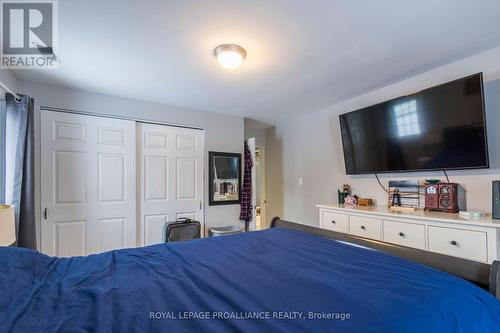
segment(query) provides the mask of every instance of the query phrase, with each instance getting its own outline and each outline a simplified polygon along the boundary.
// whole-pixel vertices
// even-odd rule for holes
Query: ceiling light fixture
[[[237,45],[231,44],[223,44],[218,46],[214,50],[214,54],[217,59],[222,66],[227,69],[233,70],[237,68],[241,65],[243,61],[246,56],[246,51],[241,47]]]

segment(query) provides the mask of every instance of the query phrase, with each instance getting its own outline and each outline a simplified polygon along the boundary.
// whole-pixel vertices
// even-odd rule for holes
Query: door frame
[[[42,126],[41,117],[42,112],[48,111],[84,115],[114,119],[128,120],[143,123],[162,125],[193,129],[202,131],[204,144],[203,157],[203,178],[202,199],[203,221],[199,222],[206,227],[207,205],[206,182],[208,178],[208,168],[205,162],[208,160],[208,153],[206,139],[206,129],[201,126],[194,126],[171,122],[165,122],[137,117],[119,116],[111,114],[62,108],[40,105],[38,117],[38,133],[35,137],[35,153],[36,161],[35,166],[38,162],[38,167],[35,171],[35,210],[38,210],[37,219],[35,219],[36,243],[37,251],[41,251],[41,240],[42,236],[41,227],[41,223],[43,223],[42,186],[41,161],[41,130]],[[206,236],[205,228],[202,228],[201,236],[204,237]],[[37,117],[34,118],[36,122]],[[38,185],[38,191],[36,188]],[[137,195],[137,187],[136,192]]]

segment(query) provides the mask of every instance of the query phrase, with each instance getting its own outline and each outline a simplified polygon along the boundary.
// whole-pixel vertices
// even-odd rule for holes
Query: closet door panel
[[[42,190],[41,249],[46,254],[58,256],[84,255],[106,251],[111,249],[136,246],[135,208],[136,204],[135,189],[135,122],[52,111],[42,111],[41,144],[41,186]]]
[[[181,217],[186,217],[203,222],[203,151],[204,136],[203,131],[170,126],[138,123],[137,128],[137,149],[140,184],[140,189],[138,212],[139,228],[140,232],[139,241],[141,245],[148,245],[165,242],[166,223]]]
[[[168,167],[169,160],[168,156],[156,156],[144,156],[144,184],[145,188],[144,193],[144,201],[168,200],[168,190],[169,186]]]
[[[198,162],[196,158],[186,157],[177,157],[176,160],[176,194],[176,200],[198,200],[197,196],[198,192],[196,186]]]

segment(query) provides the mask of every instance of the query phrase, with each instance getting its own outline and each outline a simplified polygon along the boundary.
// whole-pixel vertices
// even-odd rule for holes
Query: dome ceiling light
[[[237,45],[231,44],[223,44],[218,46],[214,50],[214,54],[217,59],[222,66],[227,69],[232,70],[236,69],[241,65],[243,61],[246,56],[246,51],[241,47]]]

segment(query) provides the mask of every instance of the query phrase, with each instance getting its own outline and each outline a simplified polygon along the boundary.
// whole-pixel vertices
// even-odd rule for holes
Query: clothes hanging
[[[240,206],[241,204],[240,220],[245,221],[245,230],[248,231],[248,224],[252,219],[252,171],[253,163],[252,158],[247,142],[245,142],[244,147],[244,169],[243,180],[241,188],[241,195]]]

